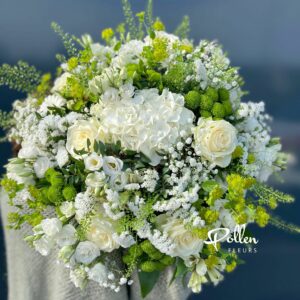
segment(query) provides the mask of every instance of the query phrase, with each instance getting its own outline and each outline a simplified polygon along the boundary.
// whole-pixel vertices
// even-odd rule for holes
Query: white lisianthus
[[[105,265],[101,263],[96,263],[90,270],[89,268],[88,274],[88,278],[99,283],[101,283],[107,281],[108,271]]]
[[[52,93],[59,92],[57,93],[61,93],[64,89],[66,87],[68,78],[70,78],[72,75],[70,73],[66,72],[64,73],[54,81],[54,85],[52,89],[51,90]]]
[[[192,255],[198,255],[202,249],[203,245],[203,240],[199,239],[199,237],[195,234],[185,228],[185,225],[182,220],[172,217],[168,217],[165,215],[159,215],[157,219],[160,229],[167,234],[172,241],[174,245],[172,252],[172,256],[178,256],[184,259]]]
[[[88,146],[88,139],[92,147],[94,143],[97,138],[98,138],[99,126],[98,122],[94,118],[89,120],[79,120],[75,122],[75,124],[68,128],[66,148],[69,153],[76,159],[81,159],[79,158],[83,157],[75,152],[82,150],[89,152],[90,150]]]
[[[35,248],[35,250],[39,252],[41,255],[46,256],[50,254],[50,252],[53,248],[55,244],[52,238],[47,236],[42,236],[41,238],[33,242],[33,244]]]
[[[120,98],[118,89],[110,87],[110,88],[107,89],[104,93],[102,97],[103,98],[101,98],[104,103],[109,102],[116,102],[120,101]]]
[[[39,178],[43,178],[45,174],[46,171],[53,166],[53,161],[52,163],[48,157],[39,157],[34,163],[33,167],[37,177]]]
[[[25,160],[17,158],[9,159],[9,163],[5,166],[7,171],[7,177],[14,180],[18,183],[27,185],[34,184],[33,171],[32,167],[28,165],[25,161]]]
[[[95,171],[99,170],[102,166],[103,165],[103,161],[102,157],[97,154],[93,152],[93,153],[86,157],[84,159],[85,168],[90,171]]]
[[[127,180],[126,176],[124,172],[119,172],[119,173],[112,175],[109,182],[111,188],[116,191],[121,191],[123,189],[127,182]]]
[[[119,244],[116,243],[113,237],[113,235],[116,231],[114,224],[101,216],[95,216],[92,220],[88,230],[86,236],[89,241],[91,241],[96,244],[99,249],[105,252],[111,252],[116,249],[119,248]]]
[[[56,241],[59,246],[62,247],[66,246],[70,246],[76,243],[77,239],[76,234],[77,233],[75,227],[69,224],[68,224],[66,225],[65,225],[56,237]]]
[[[104,172],[99,172],[95,171],[97,172],[89,173],[86,178],[85,183],[88,187],[97,188],[103,187],[107,181],[107,180],[106,176]]]
[[[114,175],[118,173],[122,170],[123,166],[123,164],[122,160],[119,159],[112,156],[105,156],[103,159],[103,169],[106,174],[110,176]]]
[[[43,231],[46,235],[50,237],[54,237],[56,235],[61,231],[62,227],[62,223],[59,219],[55,218],[49,218],[51,219],[46,219],[42,220],[41,224],[40,224]]]
[[[236,135],[236,131],[235,127],[228,122],[224,120],[219,120],[215,121],[210,119],[200,118],[198,122],[198,126],[193,129],[195,142],[195,148],[200,151],[200,155],[209,161],[223,168],[227,167],[230,163],[232,154],[236,147],[238,143]]]
[[[90,264],[96,258],[100,255],[100,251],[99,249],[93,242],[89,241],[85,241],[79,243],[75,251],[75,258],[77,262],[85,264]]]
[[[59,208],[62,214],[68,218],[72,217],[75,213],[76,212],[75,210],[75,206],[74,202],[68,201],[64,201],[66,202],[63,202]]]

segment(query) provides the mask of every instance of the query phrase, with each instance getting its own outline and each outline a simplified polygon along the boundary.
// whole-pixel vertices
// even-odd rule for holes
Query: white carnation
[[[98,247],[92,242],[88,241],[84,241],[79,243],[75,251],[75,258],[77,262],[85,264],[90,264],[96,258],[100,255],[100,251]]]
[[[92,267],[88,272],[88,278],[99,283],[102,283],[107,281],[108,271],[106,267],[102,263],[98,263]]]
[[[75,228],[72,225],[68,224],[66,225],[65,225],[56,237],[56,241],[59,246],[61,247],[65,246],[69,246],[75,244],[77,240],[76,233],[77,233]]]
[[[53,166],[53,162],[47,157],[39,157],[34,163],[33,168],[34,166],[34,170],[38,178],[43,178],[45,174],[46,171]]]
[[[59,219],[55,218],[49,218],[51,219],[46,219],[42,220],[41,225],[43,231],[46,235],[50,237],[54,237],[56,235],[61,231],[62,227],[62,223]]]

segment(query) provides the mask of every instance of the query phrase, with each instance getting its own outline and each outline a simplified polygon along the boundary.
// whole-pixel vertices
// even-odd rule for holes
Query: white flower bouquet
[[[174,267],[174,278],[190,275],[188,286],[195,292],[200,292],[202,283],[211,282],[215,285],[223,278],[223,273],[232,271],[240,261],[234,252],[227,251],[223,244],[227,239],[208,240],[212,229],[223,228],[232,233],[238,225],[255,223],[264,228],[268,223],[299,232],[298,227],[284,223],[271,212],[279,202],[292,202],[293,198],[269,187],[265,183],[269,176],[284,169],[287,161],[287,155],[282,153],[279,139],[270,137],[269,116],[264,111],[264,103],[241,102],[243,80],[217,43],[204,40],[195,46],[187,37],[189,26],[188,18],[184,18],[174,35],[167,33],[164,24],[158,19],[152,21],[151,0],[146,11],[133,16],[128,2],[123,0],[126,24],[120,24],[115,31],[110,28],[103,30],[102,35],[105,44],[95,43],[88,34],[79,39],[63,32],[56,23],[52,26],[62,39],[69,57],[58,55],[60,65],[53,83],[50,74],[41,75],[35,68],[23,62],[15,66],[3,65],[0,69],[0,84],[28,93],[25,100],[15,101],[11,114],[1,113],[1,124],[7,131],[7,139],[19,145],[18,155],[7,163],[7,172],[1,183],[6,191],[15,210],[7,216],[12,229],[19,229],[26,223],[32,227],[32,234],[25,237],[26,241],[44,256],[58,250],[58,258],[70,271],[70,277],[76,286],[83,289],[90,280],[116,291],[123,285],[132,283],[131,276],[134,270],[138,269],[143,297],[150,292],[161,271],[168,267]],[[120,269],[110,257],[112,251],[121,251],[124,268]]]

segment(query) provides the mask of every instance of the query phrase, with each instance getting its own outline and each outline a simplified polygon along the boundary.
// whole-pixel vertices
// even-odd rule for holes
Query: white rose
[[[198,124],[194,129],[195,148],[200,150],[200,155],[207,159],[209,161],[216,164],[218,166],[225,168],[230,164],[232,152],[234,151],[237,145],[236,129],[228,122],[224,120],[219,120],[215,121],[208,119],[200,118]]]
[[[63,91],[63,90],[67,84],[67,79],[71,77],[72,75],[70,73],[66,72],[59,77],[55,80],[53,88],[51,90],[52,93],[59,92],[59,93]]]
[[[85,184],[89,187],[95,188],[99,188],[104,186],[107,180],[106,181],[106,176],[104,172],[95,172],[88,174],[85,181]]]
[[[67,138],[66,148],[67,150],[74,158],[79,159],[81,158],[81,155],[76,154],[75,151],[81,151],[79,150],[89,151],[88,146],[88,139],[90,142],[92,148],[94,146],[93,145],[98,136],[99,126],[97,122],[98,121],[91,119],[93,120],[79,120],[73,125],[68,129]]]
[[[85,241],[79,243],[75,251],[75,257],[76,261],[80,263],[89,264],[96,258],[100,255],[100,251],[96,245],[93,242],[89,241]]]
[[[38,178],[43,178],[45,174],[46,171],[53,166],[53,164],[48,157],[39,157],[34,163],[33,168],[34,166],[34,170]]]
[[[49,255],[51,250],[52,250],[54,246],[54,242],[52,238],[46,236],[42,236],[39,240],[34,241],[33,244],[35,248],[35,250],[39,252],[41,255],[45,256]]]
[[[103,161],[102,157],[96,154],[97,153],[92,153],[84,159],[85,168],[90,171],[95,171],[99,170],[102,166],[103,165]]]
[[[116,249],[119,248],[119,244],[116,243],[113,237],[113,235],[116,231],[112,222],[108,221],[103,218],[98,216],[99,217],[94,217],[92,220],[89,228],[86,235],[87,239],[91,241],[96,244],[99,248],[101,250],[105,252],[111,252]]]
[[[182,220],[176,218],[170,217],[164,215],[160,215],[157,219],[161,229],[164,233],[165,231],[169,237],[173,242],[175,246],[172,252],[172,256],[178,256],[184,259],[192,255],[198,255],[202,249],[203,245],[203,240],[199,239],[197,235],[186,229],[184,224]]]
[[[77,240],[76,235],[76,230],[72,225],[68,224],[66,225],[65,225],[56,237],[56,241],[57,243],[60,247],[69,246],[75,244]]]
[[[50,237],[54,237],[56,235],[61,231],[62,227],[62,223],[59,219],[55,218],[51,218],[49,219],[45,219],[41,222],[41,226],[43,231],[46,235]]]
[[[107,281],[108,272],[106,267],[102,263],[98,263],[92,267],[88,272],[88,277],[89,279],[97,282],[100,283]]]
[[[60,209],[61,213],[68,218],[69,218],[75,214],[75,206],[74,202],[66,201],[61,204]]]
[[[112,156],[105,156],[103,160],[103,169],[106,174],[110,176],[114,175],[118,173],[122,170],[123,166],[123,164],[122,160],[119,159]]]

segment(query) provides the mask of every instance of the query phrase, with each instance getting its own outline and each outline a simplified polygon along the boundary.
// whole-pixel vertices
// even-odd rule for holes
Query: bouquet
[[[7,172],[0,183],[8,194],[13,210],[8,216],[11,229],[20,229],[25,223],[32,227],[32,234],[23,238],[43,256],[57,250],[59,260],[69,269],[71,279],[77,287],[84,288],[90,280],[117,292],[123,284],[132,284],[131,275],[137,268],[141,285],[142,295],[146,296],[154,285],[161,271],[168,267],[174,267],[174,278],[188,276],[188,286],[196,293],[200,292],[203,283],[211,282],[215,285],[222,281],[224,272],[232,272],[240,262],[237,254],[225,248],[226,238],[218,228],[230,235],[241,225],[242,231],[249,222],[264,228],[268,223],[299,233],[298,227],[285,223],[271,213],[280,202],[291,203],[293,198],[266,185],[269,176],[285,169],[288,156],[282,152],[279,139],[270,136],[269,117],[264,111],[264,102],[241,102],[243,80],[218,43],[205,40],[196,45],[188,38],[189,21],[186,16],[173,35],[167,33],[161,19],[152,20],[151,0],[146,11],[134,15],[128,2],[123,0],[126,23],[120,24],[115,30],[108,28],[102,31],[103,44],[94,42],[89,34],[78,38],[64,32],[57,23],[51,25],[62,40],[68,56],[57,55],[60,65],[53,81],[50,74],[42,75],[32,66],[20,61],[16,66],[4,65],[0,68],[0,84],[27,93],[26,100],[14,101],[12,113],[1,112],[1,125],[7,132],[6,138],[19,147],[17,157],[10,159],[6,166]],[[124,267],[120,269],[110,257],[115,250],[121,253]],[[251,239],[249,233],[245,230],[245,238]]]

